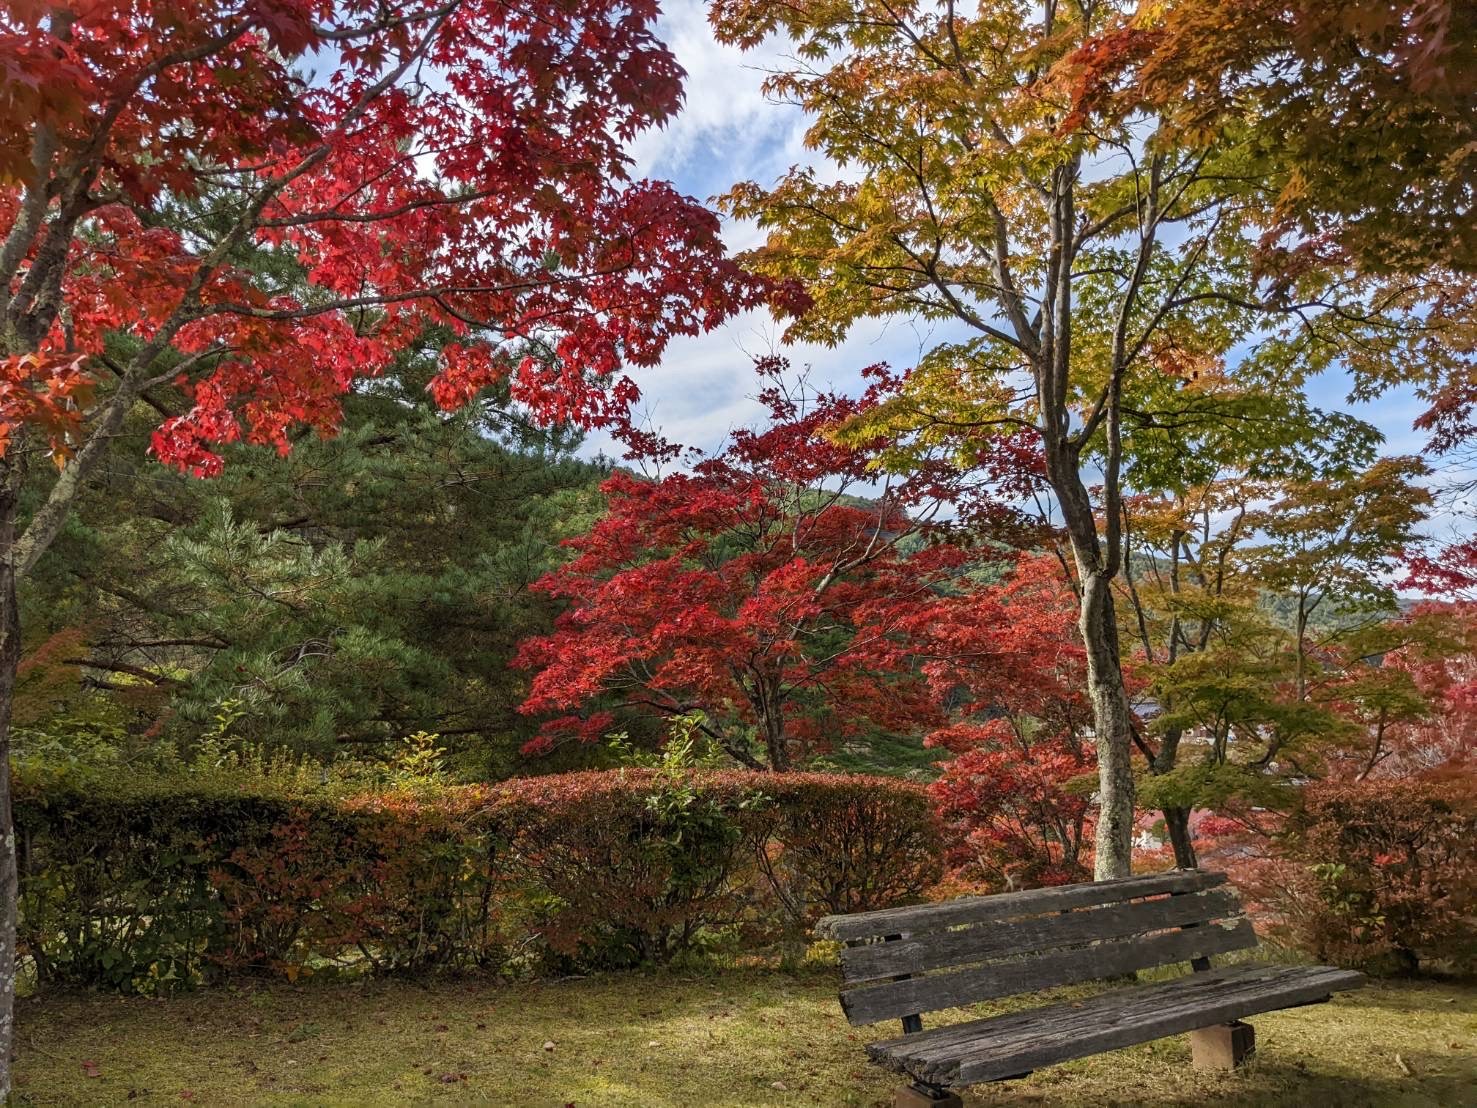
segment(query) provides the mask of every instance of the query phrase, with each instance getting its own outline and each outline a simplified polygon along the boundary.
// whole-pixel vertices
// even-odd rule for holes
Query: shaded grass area
[[[172,1104],[365,1105],[433,1101],[461,1104],[615,1106],[883,1105],[900,1079],[865,1063],[864,1041],[894,1034],[895,1024],[850,1029],[838,1011],[832,973],[737,970],[707,975],[636,973],[517,986],[476,981],[388,981],[215,990],[162,1001],[86,995],[26,999],[18,1012],[17,1100],[24,1104]],[[1325,1005],[1257,1017],[1258,1056],[1235,1074],[1203,1074],[1190,1069],[1188,1041],[1182,1036],[1061,1066],[1020,1081],[976,1088],[965,1095],[968,1104],[1420,1106],[1477,1105],[1477,984],[1415,983],[1378,983]]]

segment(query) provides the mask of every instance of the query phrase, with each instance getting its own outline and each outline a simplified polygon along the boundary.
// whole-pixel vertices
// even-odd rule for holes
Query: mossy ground
[[[161,1001],[88,995],[30,999],[19,1008],[18,1100],[24,1104],[160,1104],[366,1105],[429,1101],[527,1106],[882,1105],[899,1079],[866,1063],[862,1045],[870,1035],[892,1035],[893,1027],[850,1029],[839,1015],[831,973],[737,970],[712,974],[634,973],[552,983],[509,985],[473,981],[367,982],[213,990]],[[1477,985],[1447,983],[1378,983],[1325,1005],[1257,1017],[1258,1055],[1235,1074],[1203,1074],[1190,1069],[1187,1039],[1180,1037],[1059,1066],[1020,1081],[970,1090],[968,1104],[1418,1106],[1477,1105]]]

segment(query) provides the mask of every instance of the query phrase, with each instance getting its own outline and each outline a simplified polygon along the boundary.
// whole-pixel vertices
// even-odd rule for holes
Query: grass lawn
[[[155,1103],[353,1105],[433,1101],[540,1106],[881,1105],[899,1079],[866,1063],[862,1042],[895,1033],[892,1022],[873,1029],[849,1029],[838,1011],[832,974],[747,970],[700,975],[645,973],[526,985],[441,980],[424,986],[387,981],[206,991],[166,1001],[87,995],[22,1000],[19,1015],[18,1102],[25,1104]],[[1257,1017],[1259,1054],[1235,1074],[1201,1074],[1190,1069],[1187,1039],[1180,1037],[1056,1067],[1020,1081],[974,1089],[967,1104],[1094,1105],[1301,1105],[1316,1108],[1350,1105],[1477,1106],[1477,984],[1379,983],[1326,1005]]]

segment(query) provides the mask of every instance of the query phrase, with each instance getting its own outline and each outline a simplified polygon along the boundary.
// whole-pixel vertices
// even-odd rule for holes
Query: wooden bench
[[[1212,970],[1210,957],[1257,946],[1256,937],[1224,875],[1202,870],[1165,873],[824,918],[817,933],[844,943],[842,1008],[853,1026],[900,1017],[904,1035],[869,1045],[871,1059],[912,1079],[898,1094],[895,1105],[961,1104],[949,1088],[1021,1077],[1040,1067],[1190,1031],[1197,1068],[1236,1065],[1252,1048],[1251,1027],[1237,1020],[1258,1013],[1325,1001],[1336,991],[1358,987],[1363,975],[1330,967],[1247,964]],[[1118,978],[1138,971],[1186,962],[1197,972],[1164,981],[1115,987],[1092,997],[923,1030],[920,1014],[1067,985]]]

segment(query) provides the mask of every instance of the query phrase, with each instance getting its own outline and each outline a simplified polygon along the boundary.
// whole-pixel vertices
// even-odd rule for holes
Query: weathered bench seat
[[[1203,871],[1174,872],[825,918],[817,932],[843,942],[841,1005],[853,1025],[902,1018],[905,1034],[869,1045],[871,1059],[911,1078],[920,1102],[947,1100],[945,1089],[1020,1076],[1042,1067],[1187,1031],[1208,1036],[1207,1028],[1239,1028],[1237,1059],[1250,1045],[1250,1029],[1234,1022],[1249,1015],[1328,1000],[1334,992],[1359,986],[1361,974],[1329,967],[1248,964],[1212,970],[1210,957],[1257,946],[1256,937],[1224,875]],[[920,1014],[1068,985],[1122,978],[1135,972],[1181,963],[1197,971],[1174,979],[1113,987],[1089,997],[923,1030]]]
[[[1332,992],[1357,986],[1360,974],[1326,967],[1250,965],[1185,976],[1172,981],[1116,989],[1079,1001],[1062,1003],[941,1027],[871,1044],[868,1049],[873,1060],[906,1075],[939,1086],[963,1086],[1023,1075],[1042,1067],[1278,1009],[1326,1000]]]

